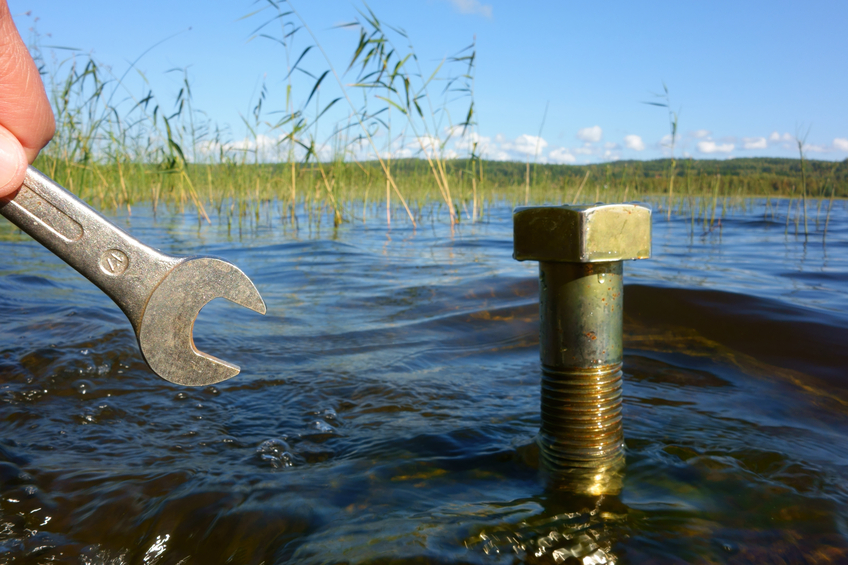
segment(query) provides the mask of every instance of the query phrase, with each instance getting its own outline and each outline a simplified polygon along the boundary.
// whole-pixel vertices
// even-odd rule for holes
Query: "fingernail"
[[[0,126],[0,196],[5,195],[19,188],[23,180],[27,163],[24,151],[18,140],[12,136],[13,135]]]

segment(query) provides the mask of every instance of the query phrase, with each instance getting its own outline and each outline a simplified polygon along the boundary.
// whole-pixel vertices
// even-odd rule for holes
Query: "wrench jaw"
[[[141,351],[150,368],[159,376],[176,384],[191,386],[206,386],[231,378],[239,373],[239,367],[198,350],[194,344],[192,335],[194,323],[199,312],[207,303],[216,298],[224,298],[262,314],[266,313],[266,306],[255,286],[241,270],[226,261],[211,257],[193,257],[180,262],[162,281],[152,293],[145,308],[137,335]]]

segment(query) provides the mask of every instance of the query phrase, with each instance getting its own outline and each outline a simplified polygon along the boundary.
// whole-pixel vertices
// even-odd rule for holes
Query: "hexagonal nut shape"
[[[645,205],[629,203],[625,204],[598,204],[586,206],[541,206],[519,207],[514,210],[514,259],[521,261],[528,260],[554,262],[578,262],[582,263],[603,262],[649,258],[651,253],[651,209]]]

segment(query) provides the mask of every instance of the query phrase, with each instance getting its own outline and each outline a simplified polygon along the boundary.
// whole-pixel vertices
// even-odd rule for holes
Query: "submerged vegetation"
[[[72,53],[66,60],[47,64],[35,38],[31,47],[51,96],[57,121],[57,136],[38,158],[36,166],[96,207],[128,210],[139,202],[161,207],[194,208],[203,221],[252,215],[257,221],[271,210],[279,210],[279,217],[294,224],[299,210],[312,218],[331,217],[334,225],[382,216],[387,223],[400,219],[416,224],[426,217],[450,222],[479,221],[494,203],[570,203],[645,200],[668,212],[683,214],[713,226],[717,204],[756,198],[788,198],[787,227],[794,202],[803,203],[805,226],[808,198],[823,200],[828,211],[834,199],[848,196],[848,160],[838,163],[806,160],[800,141],[801,160],[762,158],[723,160],[697,160],[674,157],[651,161],[625,161],[588,165],[557,165],[486,160],[477,143],[474,97],[475,43],[425,72],[405,31],[384,24],[367,8],[343,26],[358,32],[347,69],[336,70],[305,22],[289,3],[267,0],[260,9],[244,17],[258,22],[252,38],[268,42],[284,54],[285,93],[275,97],[264,84],[243,124],[250,135],[238,141],[194,107],[190,75],[178,68],[183,85],[174,100],[162,101],[146,86],[140,94],[131,92],[125,81],[135,63],[119,76],[89,56]],[[650,102],[668,109],[673,140],[677,133],[677,119],[666,90],[661,102]],[[268,110],[274,99],[282,106]]]

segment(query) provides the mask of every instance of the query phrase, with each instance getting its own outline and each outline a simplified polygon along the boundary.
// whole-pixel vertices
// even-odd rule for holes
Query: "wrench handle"
[[[137,332],[149,296],[166,275],[181,260],[164,254],[140,242],[107,220],[95,210],[35,168],[31,166],[27,169],[24,185],[13,195],[0,199],[0,213],[13,223],[88,279],[106,293],[126,314]]]

